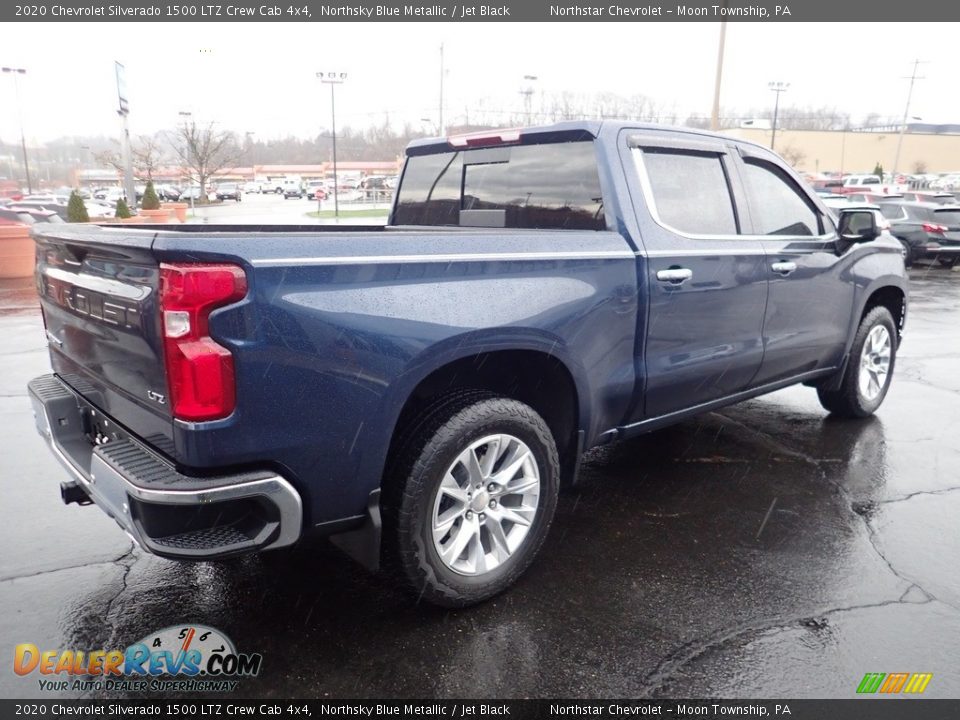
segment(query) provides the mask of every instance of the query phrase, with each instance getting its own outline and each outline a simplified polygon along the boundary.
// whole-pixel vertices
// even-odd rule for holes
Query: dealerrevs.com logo
[[[261,671],[262,657],[260,653],[238,653],[232,641],[216,628],[199,625],[169,626],[148,636],[122,650],[87,649],[42,650],[32,643],[22,643],[15,646],[14,671],[19,676],[38,674],[39,689],[47,691],[210,691],[221,692],[234,690],[242,678],[255,676]]]

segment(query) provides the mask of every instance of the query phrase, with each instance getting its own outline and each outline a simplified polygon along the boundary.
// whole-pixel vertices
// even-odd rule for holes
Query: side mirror
[[[840,213],[838,232],[841,238],[847,242],[860,243],[872,241],[881,234],[873,211],[867,210],[844,210]]]

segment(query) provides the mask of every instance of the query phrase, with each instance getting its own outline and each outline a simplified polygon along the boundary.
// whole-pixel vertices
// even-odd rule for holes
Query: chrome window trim
[[[701,240],[720,241],[728,242],[733,241],[760,241],[773,239],[779,241],[793,241],[800,240],[812,242],[828,242],[834,240],[834,233],[825,233],[817,236],[799,235],[719,234],[715,235],[685,232],[672,226],[660,217],[654,196],[651,182],[645,166],[642,147],[629,147],[634,163],[644,200],[651,217],[657,225],[666,230],[683,238],[697,241]],[[711,149],[708,153],[717,155],[718,159],[727,152]],[[696,152],[703,152],[696,148],[691,148]],[[682,150],[682,146],[678,145],[676,150]],[[688,254],[696,254],[698,251],[692,251]],[[731,195],[731,206],[734,202]]]

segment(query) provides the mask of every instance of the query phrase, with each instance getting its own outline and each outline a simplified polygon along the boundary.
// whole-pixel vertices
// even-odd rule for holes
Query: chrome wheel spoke
[[[501,446],[502,438],[496,435],[487,445],[485,454],[481,465],[482,477],[489,478],[493,471],[495,465],[501,454]]]
[[[502,468],[492,478],[498,485],[507,485],[516,475],[530,457],[530,453],[525,447],[522,452],[518,450],[513,452]]]
[[[505,494],[522,494],[539,487],[539,478],[529,478],[525,476],[516,479],[507,485],[504,491]]]
[[[506,521],[523,526],[529,526],[536,511],[536,508],[517,507],[509,507],[501,504],[496,508],[489,511],[495,519],[501,522]]]
[[[467,471],[469,483],[472,485],[483,482],[484,475],[481,468],[474,448],[470,447],[462,453],[459,459]]]
[[[455,535],[451,537],[447,544],[443,545],[440,552],[442,558],[448,565],[453,566],[460,558],[477,535],[478,528],[475,521],[465,521],[460,526]]]
[[[491,539],[492,551],[499,562],[506,560],[512,553],[510,549],[508,540],[500,521],[494,517],[488,516],[485,526],[488,530]]]
[[[441,485],[440,491],[444,495],[450,498],[461,505],[465,505],[469,503],[469,497],[467,491],[461,487],[451,473],[447,473]]]

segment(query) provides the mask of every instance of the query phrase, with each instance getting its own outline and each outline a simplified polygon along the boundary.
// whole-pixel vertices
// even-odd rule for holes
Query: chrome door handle
[[[657,271],[656,276],[659,281],[668,282],[676,284],[680,284],[691,278],[693,274],[691,269],[683,268],[670,268],[663,270]]]
[[[774,272],[783,274],[785,275],[791,273],[797,269],[796,263],[789,261],[780,261],[772,263],[771,268]]]

